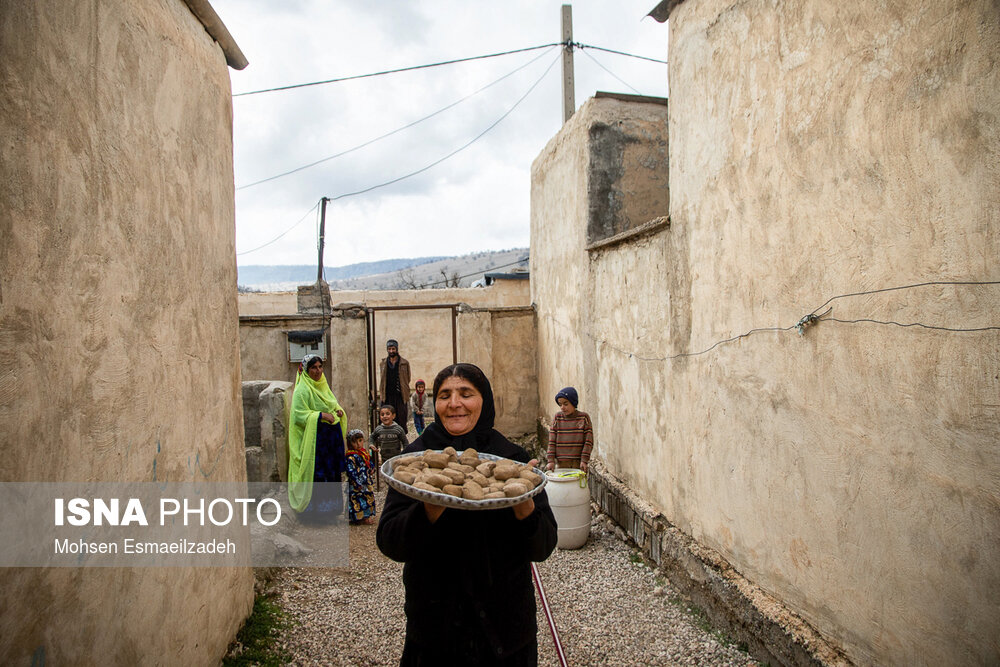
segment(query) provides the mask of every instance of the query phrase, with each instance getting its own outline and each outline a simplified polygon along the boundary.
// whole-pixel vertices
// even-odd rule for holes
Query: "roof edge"
[[[660,97],[601,91],[596,91],[593,98],[605,98],[614,99],[625,102],[646,103],[656,104],[666,106],[668,105],[668,98]]]
[[[202,24],[210,36],[220,45],[226,58],[227,64],[234,69],[241,70],[248,66],[248,61],[230,33],[208,0],[183,0],[190,10]]]
[[[685,0],[663,0],[646,15],[651,17],[658,22],[662,23],[668,20],[670,13]]]

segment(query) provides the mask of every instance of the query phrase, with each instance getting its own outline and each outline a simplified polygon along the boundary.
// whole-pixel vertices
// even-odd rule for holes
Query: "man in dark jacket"
[[[398,353],[398,342],[390,338],[387,342],[387,357],[382,359],[380,364],[379,397],[379,404],[388,403],[394,407],[396,415],[394,421],[402,427],[405,434],[407,430],[408,402],[410,395],[410,363]]]

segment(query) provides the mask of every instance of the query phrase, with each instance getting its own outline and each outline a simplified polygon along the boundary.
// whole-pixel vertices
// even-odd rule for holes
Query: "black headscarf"
[[[436,398],[442,384],[450,377],[459,377],[469,381],[482,395],[483,403],[480,415],[473,429],[468,433],[458,436],[452,435],[439,423],[435,405],[434,413],[435,421],[428,425],[421,436],[410,445],[413,451],[426,449],[441,450],[450,445],[460,452],[470,447],[482,452],[492,453],[510,458],[514,450],[519,448],[508,440],[493,428],[496,416],[493,391],[490,383],[481,369],[470,363],[459,363],[447,367],[438,373],[434,380],[432,398],[436,405]]]

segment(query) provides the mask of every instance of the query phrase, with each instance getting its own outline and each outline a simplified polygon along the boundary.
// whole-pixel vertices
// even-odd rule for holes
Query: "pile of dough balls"
[[[523,495],[542,483],[542,477],[529,466],[507,459],[497,461],[480,459],[476,449],[468,448],[459,455],[453,447],[448,447],[439,452],[428,450],[421,456],[403,456],[394,460],[392,477],[399,481],[425,491],[443,493],[472,501],[501,498],[513,498]]]

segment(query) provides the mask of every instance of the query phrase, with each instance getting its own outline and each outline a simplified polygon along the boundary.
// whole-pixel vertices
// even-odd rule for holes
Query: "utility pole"
[[[317,283],[321,282],[323,278],[324,245],[325,241],[325,227],[326,209],[329,198],[325,197],[321,197],[321,211],[320,226],[318,246],[318,266]]]
[[[329,382],[332,372],[332,365],[330,333],[330,320],[326,312],[326,305],[329,294],[329,288],[323,280],[323,273],[326,208],[330,198],[323,196],[321,200],[321,208],[320,227],[318,245],[318,271],[316,285],[316,292],[320,299],[321,308],[323,315],[323,326],[325,342],[326,363],[324,363],[324,371]]]
[[[563,80],[563,99],[562,103],[564,123],[570,119],[575,111],[574,69],[573,62],[572,6],[567,4],[561,6],[562,28],[562,41],[564,45],[562,62]]]

